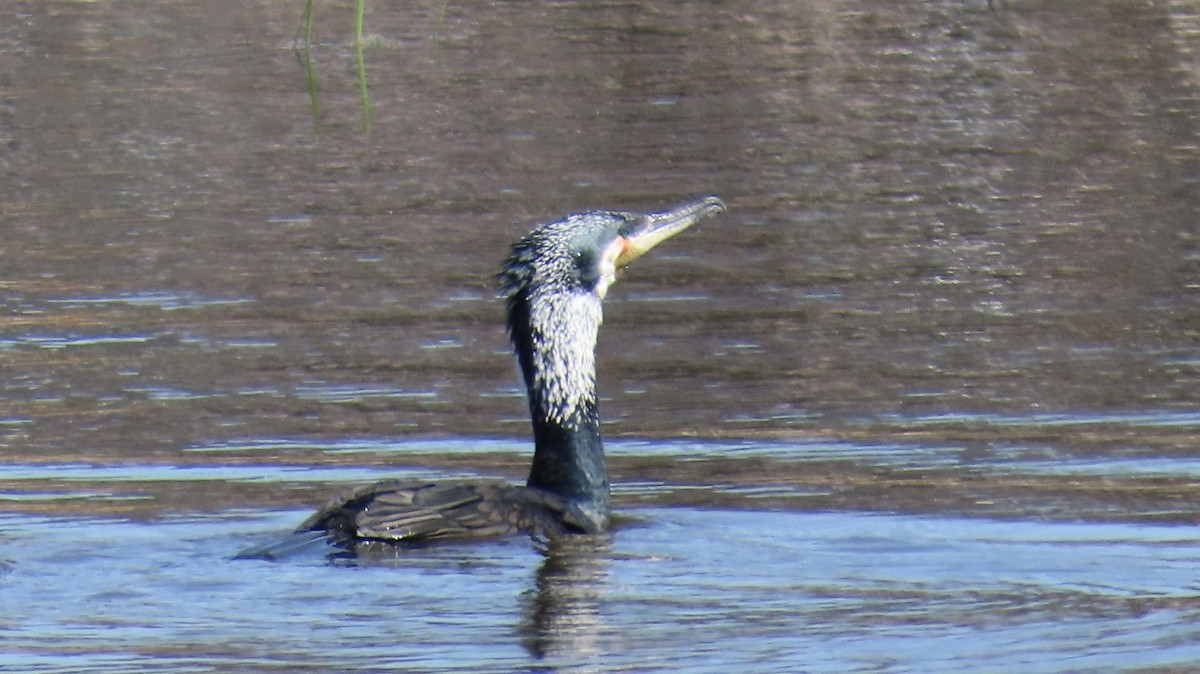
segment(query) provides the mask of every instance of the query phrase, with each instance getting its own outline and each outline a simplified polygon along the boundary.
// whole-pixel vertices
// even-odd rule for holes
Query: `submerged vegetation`
[[[323,116],[315,73],[312,60],[313,22],[315,0],[306,0],[302,21],[295,42],[296,53],[304,70],[314,119],[319,123]],[[356,60],[360,104],[362,112],[361,122],[363,132],[369,132],[372,124],[372,109],[366,72],[363,33],[366,0],[356,0],[355,5],[354,32],[353,42]]]

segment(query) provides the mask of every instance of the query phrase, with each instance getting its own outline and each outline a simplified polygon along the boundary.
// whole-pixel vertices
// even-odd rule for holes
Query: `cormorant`
[[[602,442],[595,383],[594,352],[602,317],[601,302],[620,269],[669,237],[726,208],[718,197],[709,196],[654,214],[598,210],[578,213],[538,227],[513,245],[499,278],[507,304],[508,330],[527,392],[535,446],[531,470],[525,487],[501,479],[431,482],[392,479],[360,488],[331,500],[283,540],[245,550],[237,556],[273,558],[325,538],[351,553],[364,545],[418,545],[434,541],[506,536],[523,533],[538,537],[567,533],[599,533],[608,527],[610,516],[610,490]]]

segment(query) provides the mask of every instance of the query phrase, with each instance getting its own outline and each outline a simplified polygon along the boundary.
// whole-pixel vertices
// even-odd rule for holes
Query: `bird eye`
[[[575,267],[582,273],[587,273],[594,264],[594,256],[587,251],[576,251],[573,257]]]
[[[619,235],[624,238],[628,238],[633,232],[633,224],[627,221],[619,227],[618,232]]]

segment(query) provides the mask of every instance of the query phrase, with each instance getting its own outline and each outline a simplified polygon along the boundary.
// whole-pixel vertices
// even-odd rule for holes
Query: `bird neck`
[[[510,333],[527,390],[535,445],[535,452],[527,484],[565,497],[581,506],[602,529],[607,522],[609,511],[609,483],[601,435],[595,383],[595,350],[597,334],[602,317],[599,297],[589,293],[551,293],[530,296],[523,293],[509,301]]]
[[[610,509],[610,490],[599,422],[593,409],[590,420],[575,427],[534,419],[533,424],[535,450],[527,486],[551,492],[568,498],[588,513],[587,519],[594,524],[590,528],[603,529],[607,525]]]

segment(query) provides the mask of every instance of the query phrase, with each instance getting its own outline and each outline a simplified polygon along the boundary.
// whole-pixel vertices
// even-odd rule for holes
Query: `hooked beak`
[[[726,211],[724,203],[717,196],[707,196],[701,199],[686,203],[666,211],[646,215],[633,232],[624,239],[622,248],[615,261],[618,268],[624,267],[653,248],[660,243],[705,218]]]

